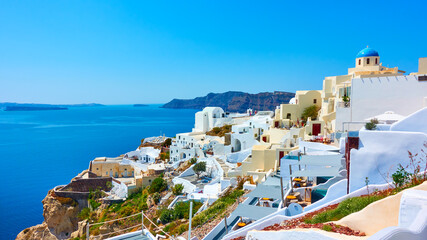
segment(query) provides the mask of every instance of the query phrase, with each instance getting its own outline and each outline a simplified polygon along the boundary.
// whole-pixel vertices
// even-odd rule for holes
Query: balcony
[[[338,102],[338,103],[337,107],[342,108],[349,108],[350,106],[350,102]]]

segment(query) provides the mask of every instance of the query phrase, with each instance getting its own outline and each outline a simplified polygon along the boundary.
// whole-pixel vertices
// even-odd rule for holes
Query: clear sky
[[[210,92],[222,92],[233,90],[254,93],[265,91],[291,91],[322,88],[322,81],[325,76],[346,74],[349,67],[353,67],[356,54],[367,45],[377,50],[384,65],[391,67],[397,66],[408,73],[417,71],[419,57],[427,57],[427,1],[339,1],[335,2],[319,1],[162,1],[34,1],[10,1],[0,0],[0,101],[48,103],[83,103],[94,102],[108,104],[163,103],[175,98],[191,98],[205,95]]]

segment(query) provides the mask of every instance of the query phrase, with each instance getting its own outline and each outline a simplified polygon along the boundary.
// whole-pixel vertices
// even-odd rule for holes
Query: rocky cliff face
[[[16,239],[20,240],[27,239],[47,239],[45,240],[67,239],[73,237],[81,236],[83,234],[85,225],[78,222],[78,214],[81,210],[75,201],[69,198],[63,198],[56,196],[51,189],[42,202],[43,204],[43,214],[45,221],[41,224],[28,228],[19,233]]]
[[[249,108],[259,111],[269,110],[272,111],[279,105],[284,103],[288,103],[290,99],[294,97],[295,93],[285,92],[267,92],[255,94],[244,93],[244,92],[229,91],[224,93],[210,93],[203,97],[199,97],[192,99],[174,99],[161,107],[168,108],[193,109],[202,109],[208,106],[218,106],[229,112],[245,112]]]

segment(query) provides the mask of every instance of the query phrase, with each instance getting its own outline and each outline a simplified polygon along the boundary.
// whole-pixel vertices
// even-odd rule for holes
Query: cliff
[[[273,111],[277,105],[290,102],[288,101],[296,95],[294,93],[286,92],[265,92],[256,94],[252,94],[235,91],[230,91],[223,93],[210,93],[203,97],[199,97],[192,99],[174,99],[161,107],[165,108],[186,109],[202,109],[208,106],[215,106],[220,107],[229,112],[246,112],[247,108],[252,108],[253,110],[262,111],[268,110]]]
[[[66,239],[83,235],[85,224],[79,223],[78,219],[78,215],[81,210],[76,202],[70,198],[57,197],[51,189],[42,202],[43,204],[43,209],[44,223],[25,229],[19,233],[16,239],[18,240],[29,239],[44,239],[49,240]]]

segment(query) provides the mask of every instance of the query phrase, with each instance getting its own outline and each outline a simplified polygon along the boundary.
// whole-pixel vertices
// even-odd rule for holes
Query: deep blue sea
[[[19,111],[12,112],[0,111],[0,156],[2,167],[2,173],[0,187],[0,239],[14,239],[21,230],[43,222],[43,207],[41,202],[49,190],[57,185],[66,184],[75,176],[83,170],[88,168],[90,160],[102,156],[114,157],[137,148],[142,138],[162,135],[173,136],[177,133],[190,131],[194,125],[194,115],[197,110],[187,110],[164,109],[157,105],[150,105],[146,107],[134,107],[130,105],[118,105],[114,106],[88,107],[73,107],[68,110],[48,111]]]

